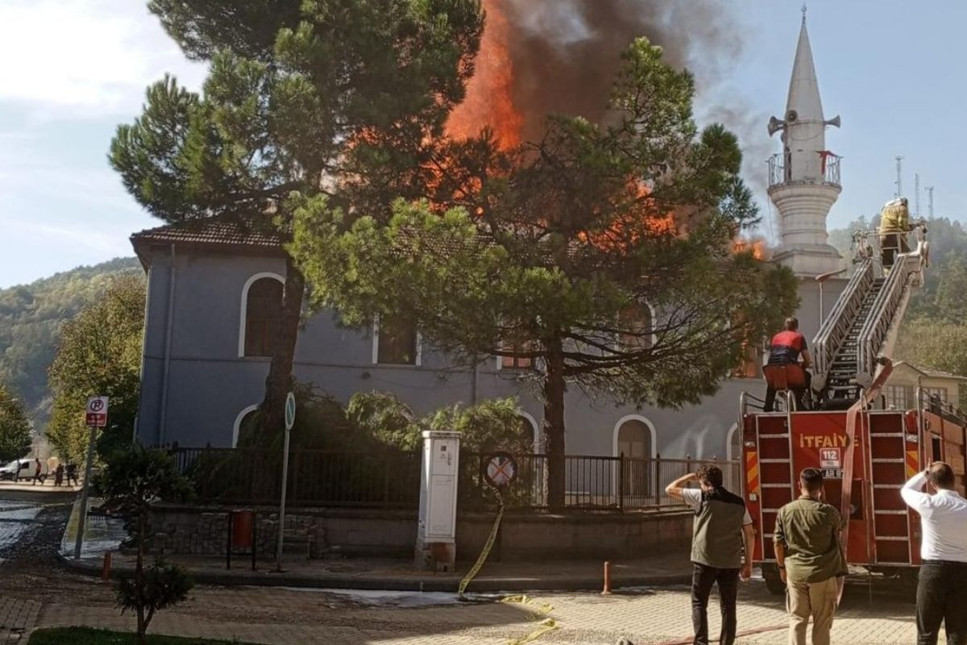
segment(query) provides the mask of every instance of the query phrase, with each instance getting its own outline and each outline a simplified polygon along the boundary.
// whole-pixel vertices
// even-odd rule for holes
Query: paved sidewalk
[[[34,601],[5,596],[0,596],[0,643],[17,643],[26,642],[24,635],[34,627],[41,607],[40,603]]]
[[[160,613],[151,627],[151,632],[186,636],[231,639],[255,643],[294,645],[318,643],[330,645],[508,645],[541,629],[541,620],[552,618],[556,628],[534,638],[535,645],[615,645],[623,636],[635,644],[686,645],[691,642],[689,593],[686,589],[641,589],[631,593],[608,596],[597,594],[535,594],[526,605],[497,602],[473,604],[430,598],[426,602],[449,602],[440,606],[398,606],[368,603],[366,599],[321,591],[244,587],[227,588],[203,587],[196,590],[190,603]],[[912,603],[898,598],[876,597],[872,605],[863,588],[850,589],[833,628],[833,642],[854,645],[881,645],[915,641]],[[742,586],[739,609],[739,644],[781,644],[786,642],[786,620],[782,598],[769,595],[760,581]],[[37,622],[43,626],[87,625],[132,630],[133,617],[121,617],[104,596],[110,589],[91,581],[92,593],[67,605],[56,601],[45,606]],[[712,635],[720,628],[715,597],[709,610]],[[546,609],[546,617],[536,613]]]

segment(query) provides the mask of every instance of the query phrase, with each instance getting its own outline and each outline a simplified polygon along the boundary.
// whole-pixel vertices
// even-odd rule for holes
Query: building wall
[[[915,392],[917,387],[923,387],[930,394],[943,391],[942,400],[956,408],[960,408],[959,386],[965,380],[958,377],[927,376],[907,363],[903,363],[895,366],[890,378],[886,381],[885,392],[887,399],[887,407],[901,408],[900,403],[905,402],[908,408],[916,407]]]
[[[673,510],[603,515],[565,515],[508,514],[503,519],[499,538],[491,555],[501,561],[523,561],[639,558],[643,553],[688,556],[694,513],[681,506]],[[311,535],[311,555],[318,558],[331,555],[352,556],[408,557],[414,554],[417,532],[417,517],[414,511],[291,508],[286,513],[286,535],[303,539]],[[152,507],[152,547],[154,552],[166,554],[225,555],[229,541],[229,508],[157,504]],[[458,518],[456,536],[457,559],[465,561],[475,559],[482,549],[493,524],[493,514],[462,513]],[[260,558],[274,555],[277,543],[278,518],[277,509],[255,509],[256,551]],[[248,556],[233,557],[240,568],[247,566]],[[305,553],[305,542],[295,542],[290,546]]]
[[[239,357],[243,291],[252,277],[262,274],[284,275],[284,259],[267,256],[189,255],[175,251],[173,290],[171,251],[158,252],[151,260],[142,393],[138,430],[141,440],[149,444],[177,442],[185,446],[231,446],[237,421],[243,413],[261,402],[270,359]],[[294,372],[297,379],[311,384],[344,402],[356,391],[385,390],[399,395],[421,415],[450,404],[517,395],[523,410],[539,425],[544,413],[534,383],[522,379],[519,372],[498,369],[493,357],[478,365],[476,383],[468,369],[451,366],[444,355],[423,348],[421,367],[374,365],[372,331],[342,328],[331,312],[323,312],[306,321],[297,343]],[[567,451],[572,454],[614,456],[619,422],[637,419],[653,430],[651,453],[667,457],[726,458],[730,430],[735,424],[739,394],[744,390],[763,397],[765,388],[761,379],[732,379],[724,382],[719,393],[679,411],[616,405],[604,396],[572,386],[566,397]],[[819,328],[819,289],[813,280],[802,282],[799,319],[804,334],[810,339]],[[823,308],[828,311],[846,282],[842,280],[826,283]],[[169,328],[169,299],[173,304]]]

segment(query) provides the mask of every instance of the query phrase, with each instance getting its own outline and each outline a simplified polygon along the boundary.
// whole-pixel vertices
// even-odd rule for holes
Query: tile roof
[[[173,243],[227,246],[256,247],[279,249],[283,241],[277,233],[245,225],[237,221],[201,219],[146,230],[133,234],[130,239],[136,248],[142,244],[158,243],[169,244]]]

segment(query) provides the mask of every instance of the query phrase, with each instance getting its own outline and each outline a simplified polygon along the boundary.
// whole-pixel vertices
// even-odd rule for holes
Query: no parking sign
[[[107,423],[108,407],[108,397],[104,396],[93,396],[88,398],[86,409],[86,425],[90,427],[96,427],[101,428],[106,427]]]

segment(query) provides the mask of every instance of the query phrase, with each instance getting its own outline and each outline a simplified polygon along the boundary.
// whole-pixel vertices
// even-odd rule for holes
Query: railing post
[[[618,491],[618,505],[619,511],[623,512],[624,508],[624,467],[625,461],[623,451],[619,456]]]
[[[653,461],[655,472],[654,478],[655,482],[655,498],[656,506],[661,506],[661,460],[660,453],[656,453],[656,459]]]

